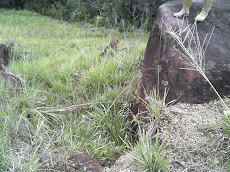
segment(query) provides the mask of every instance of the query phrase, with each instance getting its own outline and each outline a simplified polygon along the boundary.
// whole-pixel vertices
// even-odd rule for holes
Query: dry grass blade
[[[97,103],[87,103],[83,104],[79,104],[66,107],[61,108],[51,107],[39,107],[32,109],[38,111],[41,113],[46,113],[44,114],[49,113],[60,112],[71,111],[79,108],[86,107],[92,105],[99,104]]]
[[[181,35],[183,35],[179,32],[175,32],[171,27],[169,27],[165,24],[166,29],[168,34],[175,40],[181,49],[181,54],[183,54],[183,59],[187,65],[188,63],[192,68],[192,70],[195,70],[201,74],[202,76],[209,84],[219,98],[222,104],[225,109],[229,110],[228,106],[225,103],[220,95],[207,77],[205,73],[205,57],[204,55],[214,30],[214,27],[209,38],[208,40],[207,38],[207,43],[205,42],[207,37],[205,39],[203,44],[201,45],[198,34],[197,27],[196,23],[194,23],[190,30],[189,26],[186,31],[188,36],[185,37],[185,39],[187,39],[188,44],[187,48],[185,45],[185,41]],[[193,45],[191,44],[195,45],[195,50],[192,49],[190,45]],[[206,47],[204,46],[206,43]],[[197,53],[192,53],[195,52]]]

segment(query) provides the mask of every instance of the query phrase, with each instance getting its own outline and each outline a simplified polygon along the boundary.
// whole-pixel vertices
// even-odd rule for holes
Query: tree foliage
[[[24,9],[35,11],[43,15],[47,15],[56,18],[64,20],[73,21],[82,21],[98,23],[102,26],[117,27],[121,27],[129,30],[133,28],[146,29],[150,29],[154,20],[154,16],[156,11],[156,8],[166,0],[1,0],[0,3],[1,7],[9,8]]]

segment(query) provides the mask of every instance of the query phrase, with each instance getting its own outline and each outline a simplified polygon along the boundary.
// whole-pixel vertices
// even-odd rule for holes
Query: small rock
[[[4,67],[8,67],[10,60],[10,55],[8,47],[4,44],[0,44],[0,70],[5,70]]]
[[[102,168],[98,161],[94,158],[93,158],[88,155],[80,154],[76,154],[78,155],[74,155],[70,158],[68,160],[70,168],[69,172],[74,172],[80,170],[90,172],[101,172],[102,170]]]

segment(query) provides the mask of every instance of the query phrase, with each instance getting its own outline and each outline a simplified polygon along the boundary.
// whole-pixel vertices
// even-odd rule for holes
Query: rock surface
[[[10,61],[10,55],[8,47],[4,44],[0,44],[0,70],[3,70],[4,66],[7,67],[8,67],[8,65]]]
[[[70,168],[71,167],[69,171],[72,172],[79,171],[96,172],[101,172],[102,170],[102,168],[100,164],[96,159],[91,157],[88,155],[80,154],[76,154],[78,155],[73,155],[72,157],[68,159],[69,163]]]
[[[163,97],[165,89],[169,89],[166,100],[168,102],[172,100],[178,99],[179,102],[194,103],[203,103],[217,98],[210,86],[198,72],[184,69],[181,68],[191,68],[191,65],[185,64],[181,57],[181,49],[175,41],[171,38],[167,32],[165,25],[172,28],[176,31],[186,28],[187,26],[194,27],[194,19],[203,6],[203,1],[199,0],[193,1],[190,10],[190,16],[183,18],[174,18],[173,13],[180,11],[182,7],[182,2],[177,0],[175,1],[170,1],[160,6],[158,9],[155,22],[152,29],[148,42],[137,88],[136,94],[136,98],[133,102],[131,109],[136,114],[141,111],[145,111],[145,108],[141,101],[146,99],[146,94],[149,94],[154,88],[158,89],[159,87],[160,96]],[[204,22],[199,22],[196,24],[200,42],[203,43],[207,36],[205,35],[213,33],[205,53],[205,73],[220,94],[226,96],[230,93],[230,28],[230,1],[226,0],[214,0],[211,11]],[[192,43],[192,50],[195,46]],[[183,37],[186,33],[185,31],[182,35]]]

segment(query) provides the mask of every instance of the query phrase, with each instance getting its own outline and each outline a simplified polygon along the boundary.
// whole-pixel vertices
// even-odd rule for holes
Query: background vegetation
[[[152,26],[157,7],[161,4],[168,0],[2,0],[0,3],[0,7],[20,9],[25,9],[37,12],[43,15],[51,16],[55,18],[73,22],[74,21],[90,22],[102,26],[113,27],[119,27],[123,31],[124,26],[130,31],[136,29],[146,30],[150,30]]]

